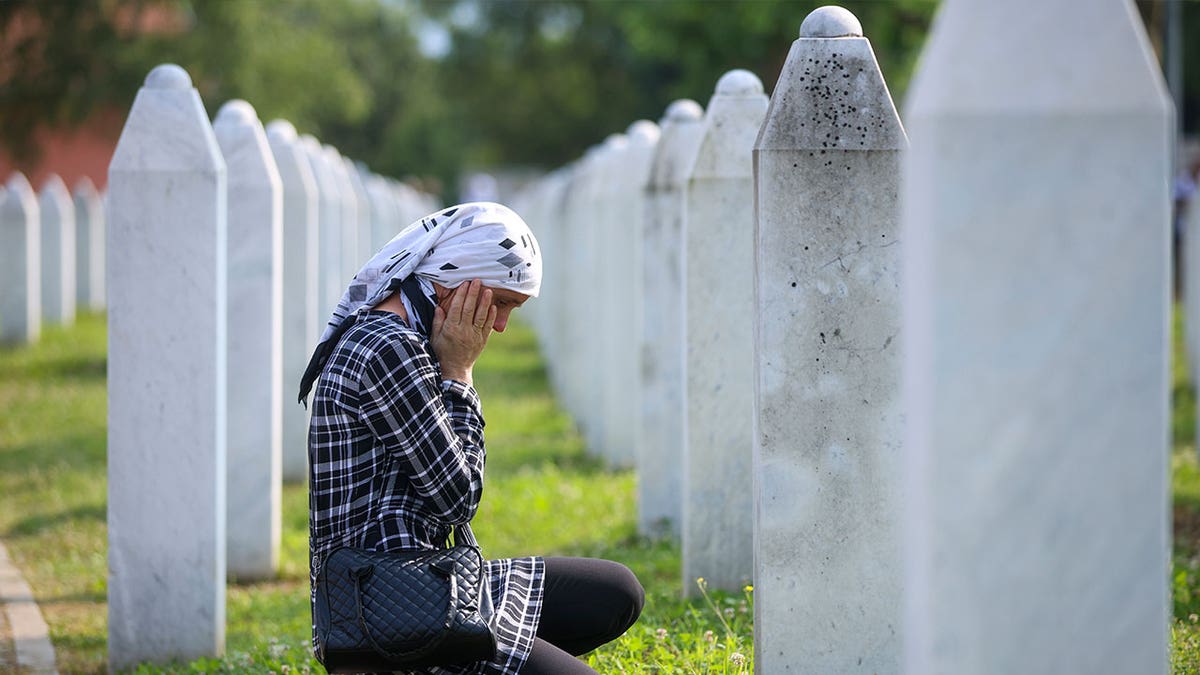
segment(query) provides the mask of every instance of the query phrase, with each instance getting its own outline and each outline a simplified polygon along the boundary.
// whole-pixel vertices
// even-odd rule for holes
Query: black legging
[[[575,658],[619,637],[638,619],[644,605],[644,590],[633,573],[624,565],[606,560],[579,558],[547,557],[545,561],[545,582],[542,612],[532,651],[521,673],[525,675],[583,675],[597,672]]]

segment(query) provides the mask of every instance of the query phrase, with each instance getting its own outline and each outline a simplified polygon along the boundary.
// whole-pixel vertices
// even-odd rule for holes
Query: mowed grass
[[[635,478],[632,471],[612,471],[588,455],[572,421],[555,405],[532,331],[515,322],[507,333],[494,335],[476,370],[476,384],[484,403],[489,458],[484,499],[474,525],[487,557],[533,554],[593,556],[622,561],[635,571],[647,589],[647,607],[639,623],[618,641],[587,656],[589,663],[604,673],[752,673],[752,605],[749,593],[713,594],[690,601],[681,601],[679,547],[637,537],[635,523]],[[61,673],[103,673],[107,667],[106,465],[105,323],[103,315],[82,315],[71,329],[48,329],[34,347],[0,349],[0,537],[34,590],[51,630]],[[227,586],[227,649],[224,657],[162,666],[142,665],[137,673],[324,672],[311,656],[308,593],[307,491],[303,485],[287,485],[283,492],[283,534],[280,577],[270,582]],[[0,673],[13,666],[11,650],[0,646]]]
[[[679,548],[638,538],[635,531],[634,475],[628,471],[610,471],[586,454],[579,434],[551,396],[532,333],[517,324],[510,331],[494,337],[476,372],[477,385],[486,407],[489,459],[485,494],[475,527],[489,557],[538,554],[600,556],[622,561],[634,569],[648,590],[648,604],[641,620],[624,638],[587,656],[589,663],[604,673],[752,673],[752,611],[749,594],[721,595],[689,602],[679,600]],[[48,329],[35,347],[0,351],[0,537],[37,595],[64,673],[106,672],[105,393],[105,329],[103,316],[83,315],[70,330]],[[169,666],[143,666],[138,672],[244,673],[249,672],[322,672],[310,653],[307,566],[307,496],[305,486],[289,485],[284,488],[284,530],[281,573],[277,581],[228,587],[227,651],[225,657]],[[1177,312],[1172,370],[1172,467],[1174,503],[1172,662],[1174,672],[1200,673],[1200,468],[1194,443],[1196,402],[1182,345],[1182,324]],[[0,672],[10,672],[14,661],[6,625],[0,627]]]

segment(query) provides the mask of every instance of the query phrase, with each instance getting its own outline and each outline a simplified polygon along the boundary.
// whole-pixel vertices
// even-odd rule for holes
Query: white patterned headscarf
[[[541,259],[535,238],[528,226],[516,213],[502,205],[490,202],[473,202],[450,207],[420,219],[407,227],[374,255],[354,277],[324,329],[301,383],[300,401],[303,402],[337,342],[361,309],[374,307],[396,292],[400,292],[411,322],[417,330],[428,336],[431,327],[426,324],[418,305],[433,299],[433,282],[452,289],[471,279],[480,279],[485,287],[509,289],[533,297],[539,294],[542,272]],[[425,298],[416,297],[414,280]]]

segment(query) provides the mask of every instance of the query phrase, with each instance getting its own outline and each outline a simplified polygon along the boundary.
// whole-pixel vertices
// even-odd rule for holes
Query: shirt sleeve
[[[483,438],[484,423],[478,394],[467,384],[451,380],[441,381],[437,365],[422,347],[409,340],[391,340],[366,363],[361,381],[359,403],[361,419],[400,464],[400,468],[418,494],[426,499],[428,509],[435,518],[452,525],[468,523],[476,512],[481,497],[485,452]]]

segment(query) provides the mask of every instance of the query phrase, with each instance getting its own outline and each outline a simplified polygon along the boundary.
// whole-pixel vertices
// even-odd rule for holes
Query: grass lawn
[[[485,495],[474,528],[489,558],[528,554],[596,556],[622,561],[635,571],[647,589],[647,607],[639,623],[622,639],[587,656],[590,663],[604,673],[752,673],[752,611],[749,594],[719,594],[687,602],[679,600],[679,547],[646,541],[636,535],[634,475],[631,471],[610,471],[584,454],[583,442],[550,394],[534,337],[527,327],[514,322],[506,333],[495,335],[476,369],[476,384],[484,402],[489,454]],[[51,631],[62,673],[101,673],[106,671],[106,467],[105,325],[103,316],[83,315],[72,329],[48,329],[35,347],[0,350],[0,506],[0,538],[34,590]],[[284,525],[279,578],[272,582],[229,586],[227,602],[227,649],[225,657],[164,668],[144,666],[136,672],[242,673],[247,672],[324,672],[310,654],[307,564],[307,495],[305,487],[292,485],[283,490]],[[14,667],[0,624],[0,673]]]
[[[486,408],[489,455],[487,486],[475,527],[489,557],[529,554],[601,556],[621,561],[632,567],[648,590],[648,603],[642,619],[624,638],[587,656],[590,663],[604,673],[752,673],[752,612],[748,594],[722,595],[685,602],[678,598],[679,548],[638,538],[635,531],[634,475],[628,471],[611,472],[584,454],[582,440],[550,394],[532,332],[517,323],[507,333],[495,336],[477,369],[477,384]],[[64,673],[100,673],[106,670],[105,393],[105,329],[103,316],[83,315],[71,330],[49,329],[35,348],[0,350],[0,514],[0,537],[37,595]],[[138,672],[242,673],[247,672],[323,672],[309,652],[309,611],[307,601],[307,498],[304,486],[285,486],[281,576],[272,582],[228,586],[227,655],[166,668],[143,666]],[[1175,672],[1200,673],[1200,468],[1194,447],[1195,393],[1187,377],[1177,317],[1172,403],[1174,518],[1172,660]],[[14,660],[6,626],[0,621],[0,672],[11,672]]]

